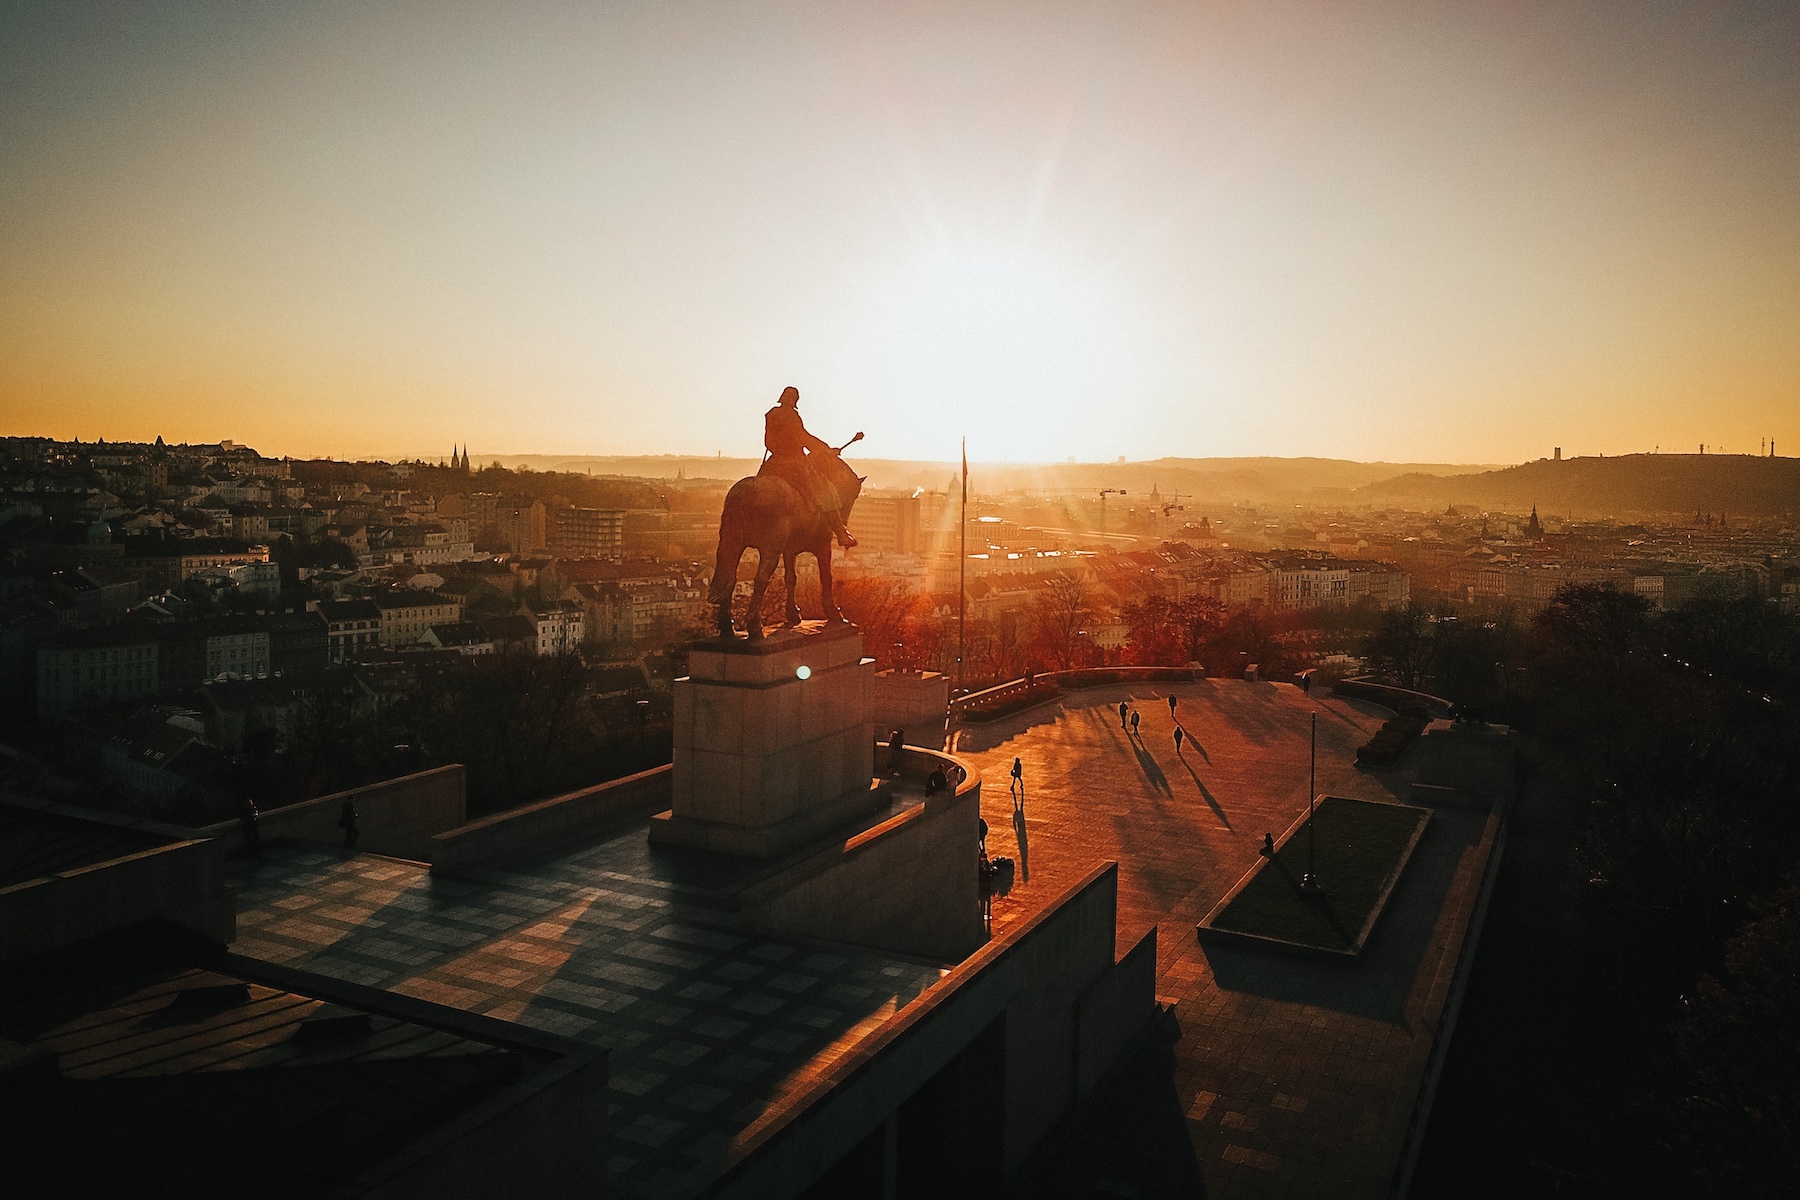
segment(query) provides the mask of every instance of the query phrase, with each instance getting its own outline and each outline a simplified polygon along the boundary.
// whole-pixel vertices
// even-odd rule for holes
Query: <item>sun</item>
[[[1118,372],[1123,351],[1118,314],[1097,282],[1047,257],[1018,251],[961,249],[939,251],[918,261],[885,299],[880,367],[888,387],[920,416],[992,448],[987,453],[1038,458],[1066,453],[1062,446],[1075,447],[1091,407]]]

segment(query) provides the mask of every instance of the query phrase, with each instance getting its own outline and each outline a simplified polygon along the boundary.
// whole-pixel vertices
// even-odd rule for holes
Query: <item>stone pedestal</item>
[[[651,840],[756,857],[777,856],[875,808],[870,708],[873,660],[864,658],[861,632],[853,626],[809,622],[755,641],[721,638],[695,642],[689,657],[690,674],[674,683],[674,753],[671,810],[651,821]]]

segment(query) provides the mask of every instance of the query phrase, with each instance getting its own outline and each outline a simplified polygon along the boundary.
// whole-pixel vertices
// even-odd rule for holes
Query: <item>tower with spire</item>
[[[1532,508],[1526,531],[1528,537],[1534,540],[1542,539],[1543,533],[1535,503]]]

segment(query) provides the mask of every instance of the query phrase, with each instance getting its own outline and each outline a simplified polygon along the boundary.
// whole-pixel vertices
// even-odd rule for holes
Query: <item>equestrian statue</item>
[[[799,390],[788,386],[765,416],[765,459],[757,475],[739,480],[725,497],[709,601],[717,606],[716,627],[721,637],[734,636],[732,598],[741,557],[753,547],[760,557],[743,626],[750,640],[763,637],[761,614],[764,593],[779,561],[785,568],[786,598],[783,628],[798,625],[802,617],[796,601],[797,557],[810,552],[817,560],[824,620],[833,624],[845,621],[833,601],[832,537],[848,549],[856,544],[845,523],[864,482],[842,459],[840,451],[864,437],[860,431],[842,447],[834,447],[807,431],[798,411]]]

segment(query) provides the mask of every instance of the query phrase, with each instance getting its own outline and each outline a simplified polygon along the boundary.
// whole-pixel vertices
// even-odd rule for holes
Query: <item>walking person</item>
[[[1181,726],[1177,725],[1173,732],[1173,739],[1178,758],[1181,754],[1185,734]]]
[[[1118,706],[1118,713],[1122,730],[1127,729],[1127,716],[1129,707],[1127,701],[1121,701]]]
[[[1016,810],[1022,810],[1024,801],[1024,789],[1022,773],[1022,760],[1016,756],[1010,771],[1010,779],[1009,790],[1013,797]]]
[[[247,848],[253,852],[257,849],[260,841],[259,810],[253,799],[247,796],[241,800],[239,818],[243,829]]]
[[[1172,720],[1175,716],[1178,703],[1178,699],[1176,695],[1170,694],[1167,699]]]
[[[1141,713],[1133,709],[1130,714],[1130,733],[1135,739],[1139,734],[1139,728]]]

